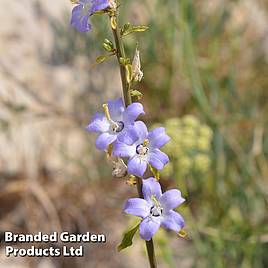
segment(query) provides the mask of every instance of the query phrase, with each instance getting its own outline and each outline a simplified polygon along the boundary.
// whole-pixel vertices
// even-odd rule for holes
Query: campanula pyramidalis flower
[[[110,7],[110,1],[108,0],[74,0],[73,2],[77,4],[72,10],[71,25],[76,28],[79,32],[87,32],[91,30],[91,25],[89,22],[89,17],[96,12]]]
[[[173,210],[173,209],[182,204],[185,200],[181,195],[180,191],[176,189],[169,190],[162,194],[161,186],[160,185],[155,178],[147,178],[149,179],[143,180],[142,191],[144,199],[140,198],[130,198],[126,203],[124,208],[124,212],[132,215],[137,216],[142,218],[140,225],[140,234],[141,238],[148,241],[152,238],[161,225],[162,226],[167,229],[175,231],[178,234],[184,226],[184,220],[182,216],[178,213]]]
[[[128,128],[133,125],[135,121],[139,115],[144,114],[143,106],[139,103],[133,103],[126,108],[125,107],[122,98],[120,98],[113,101],[109,101],[108,103],[104,105],[104,113],[99,113],[95,114],[92,120],[86,129],[91,132],[95,132],[100,134],[96,141],[96,147],[100,150],[106,150],[108,146],[118,139],[116,138],[126,135]]]
[[[129,157],[128,164],[128,173],[141,177],[143,176],[146,170],[148,164],[149,164],[158,170],[161,170],[168,163],[169,159],[167,155],[158,149],[163,146],[170,140],[169,136],[165,133],[165,129],[162,127],[156,128],[149,133],[145,124],[141,121],[137,121],[133,126],[130,126],[124,135],[120,136],[114,144],[113,149],[113,155],[121,157]]]

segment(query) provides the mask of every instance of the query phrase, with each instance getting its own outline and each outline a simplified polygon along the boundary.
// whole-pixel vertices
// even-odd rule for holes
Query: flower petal
[[[107,133],[102,133],[101,136],[100,134],[96,140],[96,147],[100,150],[106,150],[109,144],[113,143],[116,139],[116,135],[111,134]]]
[[[98,113],[94,115],[90,123],[85,129],[91,132],[108,132],[110,127],[110,125],[108,121],[103,113]]]
[[[140,158],[135,155],[135,156],[131,158],[128,162],[128,173],[131,174],[141,177],[143,176],[146,170],[147,166],[147,162],[143,159]]]
[[[162,127],[158,127],[160,128],[155,128],[155,129],[149,132],[148,137],[150,143],[150,148],[154,149],[155,148],[159,148],[165,145],[170,139],[170,138],[167,134],[166,136],[165,129]]]
[[[146,125],[145,126],[144,122],[140,121],[136,121],[134,124],[134,127],[138,135],[139,139],[139,140],[142,144],[143,142],[148,136],[148,131]]]
[[[143,180],[142,189],[143,195],[145,200],[150,201],[151,201],[151,197],[154,195],[158,200],[161,197],[162,193],[161,187],[160,184],[155,178],[151,177],[152,178],[145,179]]]
[[[113,154],[114,156],[123,157],[133,157],[136,153],[136,146],[130,146],[124,143],[117,141],[113,144]]]
[[[82,4],[75,6],[72,11],[72,15],[70,24],[74,27],[80,32],[86,32],[90,30],[91,28],[91,24],[90,26],[88,19],[89,21],[89,14],[88,12],[85,16],[84,13],[84,8]]]
[[[160,216],[159,218],[155,218],[153,219],[149,217],[143,219],[140,224],[140,234],[141,238],[147,241],[151,240],[151,239],[157,231],[159,228],[161,223]]]
[[[133,103],[127,107],[124,113],[123,118],[124,122],[128,123],[128,124],[132,123],[137,119],[140,114],[145,114],[144,111],[143,107],[141,103]]]
[[[92,1],[92,5],[90,11],[91,14],[95,13],[97,11],[103,10],[109,7],[110,5],[108,0],[92,0],[91,3]]]
[[[130,198],[126,203],[124,207],[124,212],[136,216],[144,218],[148,216],[150,213],[150,207],[148,203],[143,199],[139,198]]]
[[[148,158],[148,160],[151,165],[158,170],[162,170],[164,166],[164,164],[159,160],[155,154],[151,153],[149,153]]]
[[[110,115],[112,119],[112,120],[117,121],[123,121],[123,113],[125,109],[125,107],[122,98],[118,98],[118,99],[112,101],[108,101],[108,107]]]
[[[164,218],[161,223],[162,226],[167,229],[172,230],[178,233],[184,226],[185,224],[183,217],[178,213],[172,210],[171,210],[166,213],[165,212]]]
[[[181,192],[180,191],[176,189],[171,189],[173,190],[169,190],[164,193],[159,200],[164,210],[164,211],[168,211],[175,208],[184,202],[186,200],[181,196]]]
[[[123,131],[118,134],[118,141],[119,141],[128,145],[132,145],[139,139],[138,134],[136,130],[133,126],[126,127]]]
[[[156,157],[165,165],[169,162],[169,157],[164,153],[158,149],[155,149],[150,152],[150,153],[154,155]]]

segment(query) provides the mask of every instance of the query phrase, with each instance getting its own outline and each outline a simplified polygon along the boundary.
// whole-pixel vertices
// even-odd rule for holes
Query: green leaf
[[[130,95],[133,97],[137,97],[138,101],[139,100],[143,97],[143,95],[140,91],[136,90],[131,90]]]
[[[106,51],[110,52],[114,49],[112,47],[105,43],[103,43],[102,46]]]
[[[112,47],[113,49],[114,47],[113,42],[106,38],[105,40],[104,38],[104,43],[105,43]]]
[[[132,241],[134,236],[138,229],[140,224],[138,224],[138,225],[131,229],[125,232],[124,232],[122,241],[120,245],[118,245],[117,250],[120,251],[126,248],[131,246],[133,243]]]
[[[131,26],[129,22],[125,24],[124,24],[123,28],[121,30],[121,35],[125,34],[123,33],[130,29]]]
[[[107,59],[107,56],[105,55],[100,55],[102,56],[98,56],[96,59],[96,63],[99,64],[103,62]]]
[[[115,54],[113,53],[109,53],[111,54],[101,55],[96,58],[96,64],[98,64],[102,63]]]
[[[135,32],[143,32],[145,31],[150,27],[146,26],[132,26],[134,27],[130,27],[124,31],[124,30],[123,28],[122,35],[125,36]]]
[[[102,45],[103,47],[106,51],[111,52],[114,50],[114,46],[112,42],[110,40],[106,39],[105,39]]]

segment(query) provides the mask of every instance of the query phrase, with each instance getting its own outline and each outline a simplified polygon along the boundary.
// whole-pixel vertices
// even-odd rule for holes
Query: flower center
[[[143,156],[147,154],[149,150],[148,146],[149,142],[148,138],[147,140],[146,138],[143,143],[138,145],[137,145],[136,149],[136,153],[139,155],[142,155]]]
[[[162,213],[163,209],[160,207],[156,207],[158,206],[153,205],[150,210],[150,212],[151,216],[158,217],[162,215]]]
[[[113,132],[117,133],[122,131],[124,128],[124,123],[121,121],[116,121],[116,122],[112,120],[109,110],[108,104],[106,103],[107,104],[103,104],[103,107],[105,115],[107,119],[110,124],[110,128],[112,131]]]
[[[138,145],[137,145],[136,149],[136,153],[140,155],[146,155],[148,153],[149,149],[146,145],[145,147],[144,144],[140,144]]]
[[[111,125],[112,131],[117,133],[121,132],[124,128],[124,123],[121,121],[116,121],[118,122],[113,122]]]
[[[163,209],[161,206],[160,202],[157,200],[156,196],[152,195],[154,196],[151,196],[151,199],[153,202],[154,203],[151,208],[150,211],[151,216],[158,217],[162,215]]]

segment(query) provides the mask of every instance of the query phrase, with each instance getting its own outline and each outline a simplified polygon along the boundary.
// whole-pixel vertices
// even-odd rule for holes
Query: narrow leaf
[[[98,64],[102,63],[115,54],[116,53],[109,53],[111,54],[101,55],[96,58],[96,64],[93,65],[93,67]]]
[[[123,235],[123,237],[122,241],[120,245],[118,245],[117,250],[120,251],[126,248],[131,246],[133,243],[132,241],[134,236],[138,229],[140,224],[138,224],[138,225],[130,230],[126,231]]]
[[[145,31],[150,27],[146,26],[133,26],[135,27],[130,27],[130,28],[122,32],[122,35],[125,36],[135,32],[143,32]]]
[[[107,59],[107,56],[103,55],[99,56],[96,58],[96,63],[99,64],[103,62]]]

